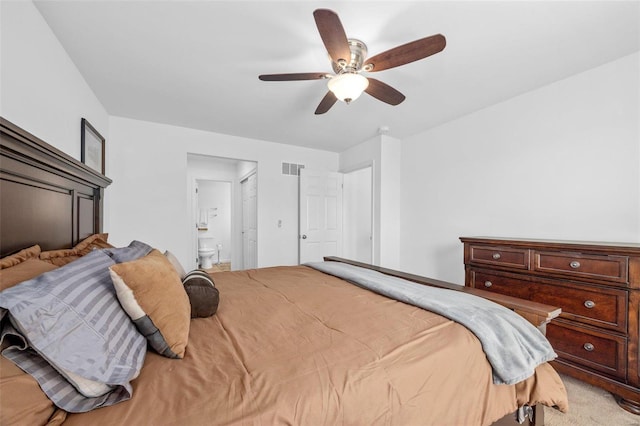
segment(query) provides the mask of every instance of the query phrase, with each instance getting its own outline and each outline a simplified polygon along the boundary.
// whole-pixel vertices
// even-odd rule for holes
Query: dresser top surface
[[[621,251],[640,255],[640,243],[630,242],[582,241],[546,239],[516,238],[481,236],[476,236],[472,237],[460,237],[461,242],[476,243],[501,244],[516,246],[522,246],[538,248],[546,247],[549,248],[555,248],[583,250]]]

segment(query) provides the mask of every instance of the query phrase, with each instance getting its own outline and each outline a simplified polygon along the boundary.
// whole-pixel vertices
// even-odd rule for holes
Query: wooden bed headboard
[[[38,243],[43,250],[48,250],[72,247],[85,237],[102,231],[103,221],[103,190],[110,184],[111,180],[0,116],[0,256],[4,256]]]

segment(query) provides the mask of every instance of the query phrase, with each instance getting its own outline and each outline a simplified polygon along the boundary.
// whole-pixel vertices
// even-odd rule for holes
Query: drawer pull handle
[[[492,282],[490,281],[485,281],[484,284],[485,287],[488,288],[492,286]]]
[[[501,257],[500,253],[494,253],[492,256],[493,259],[496,260],[500,259]]]
[[[596,303],[590,300],[588,300],[584,302],[584,306],[587,308],[591,309],[595,307]]]
[[[590,352],[594,350],[595,348],[593,344],[591,343],[585,343],[583,346],[583,347],[585,350]]]
[[[573,260],[575,261],[570,262],[570,267],[574,269],[576,269],[580,267],[581,266],[580,262]]]

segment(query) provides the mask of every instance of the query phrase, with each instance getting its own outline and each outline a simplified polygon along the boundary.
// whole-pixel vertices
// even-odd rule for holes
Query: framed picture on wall
[[[104,175],[105,173],[105,139],[85,118],[81,118],[81,161],[88,166]]]

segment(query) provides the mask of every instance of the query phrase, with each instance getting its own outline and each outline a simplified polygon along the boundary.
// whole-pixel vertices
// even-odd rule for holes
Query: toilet
[[[213,264],[213,257],[216,252],[216,247],[214,243],[214,238],[200,237],[198,240],[198,253],[200,268],[205,269],[212,268]]]

